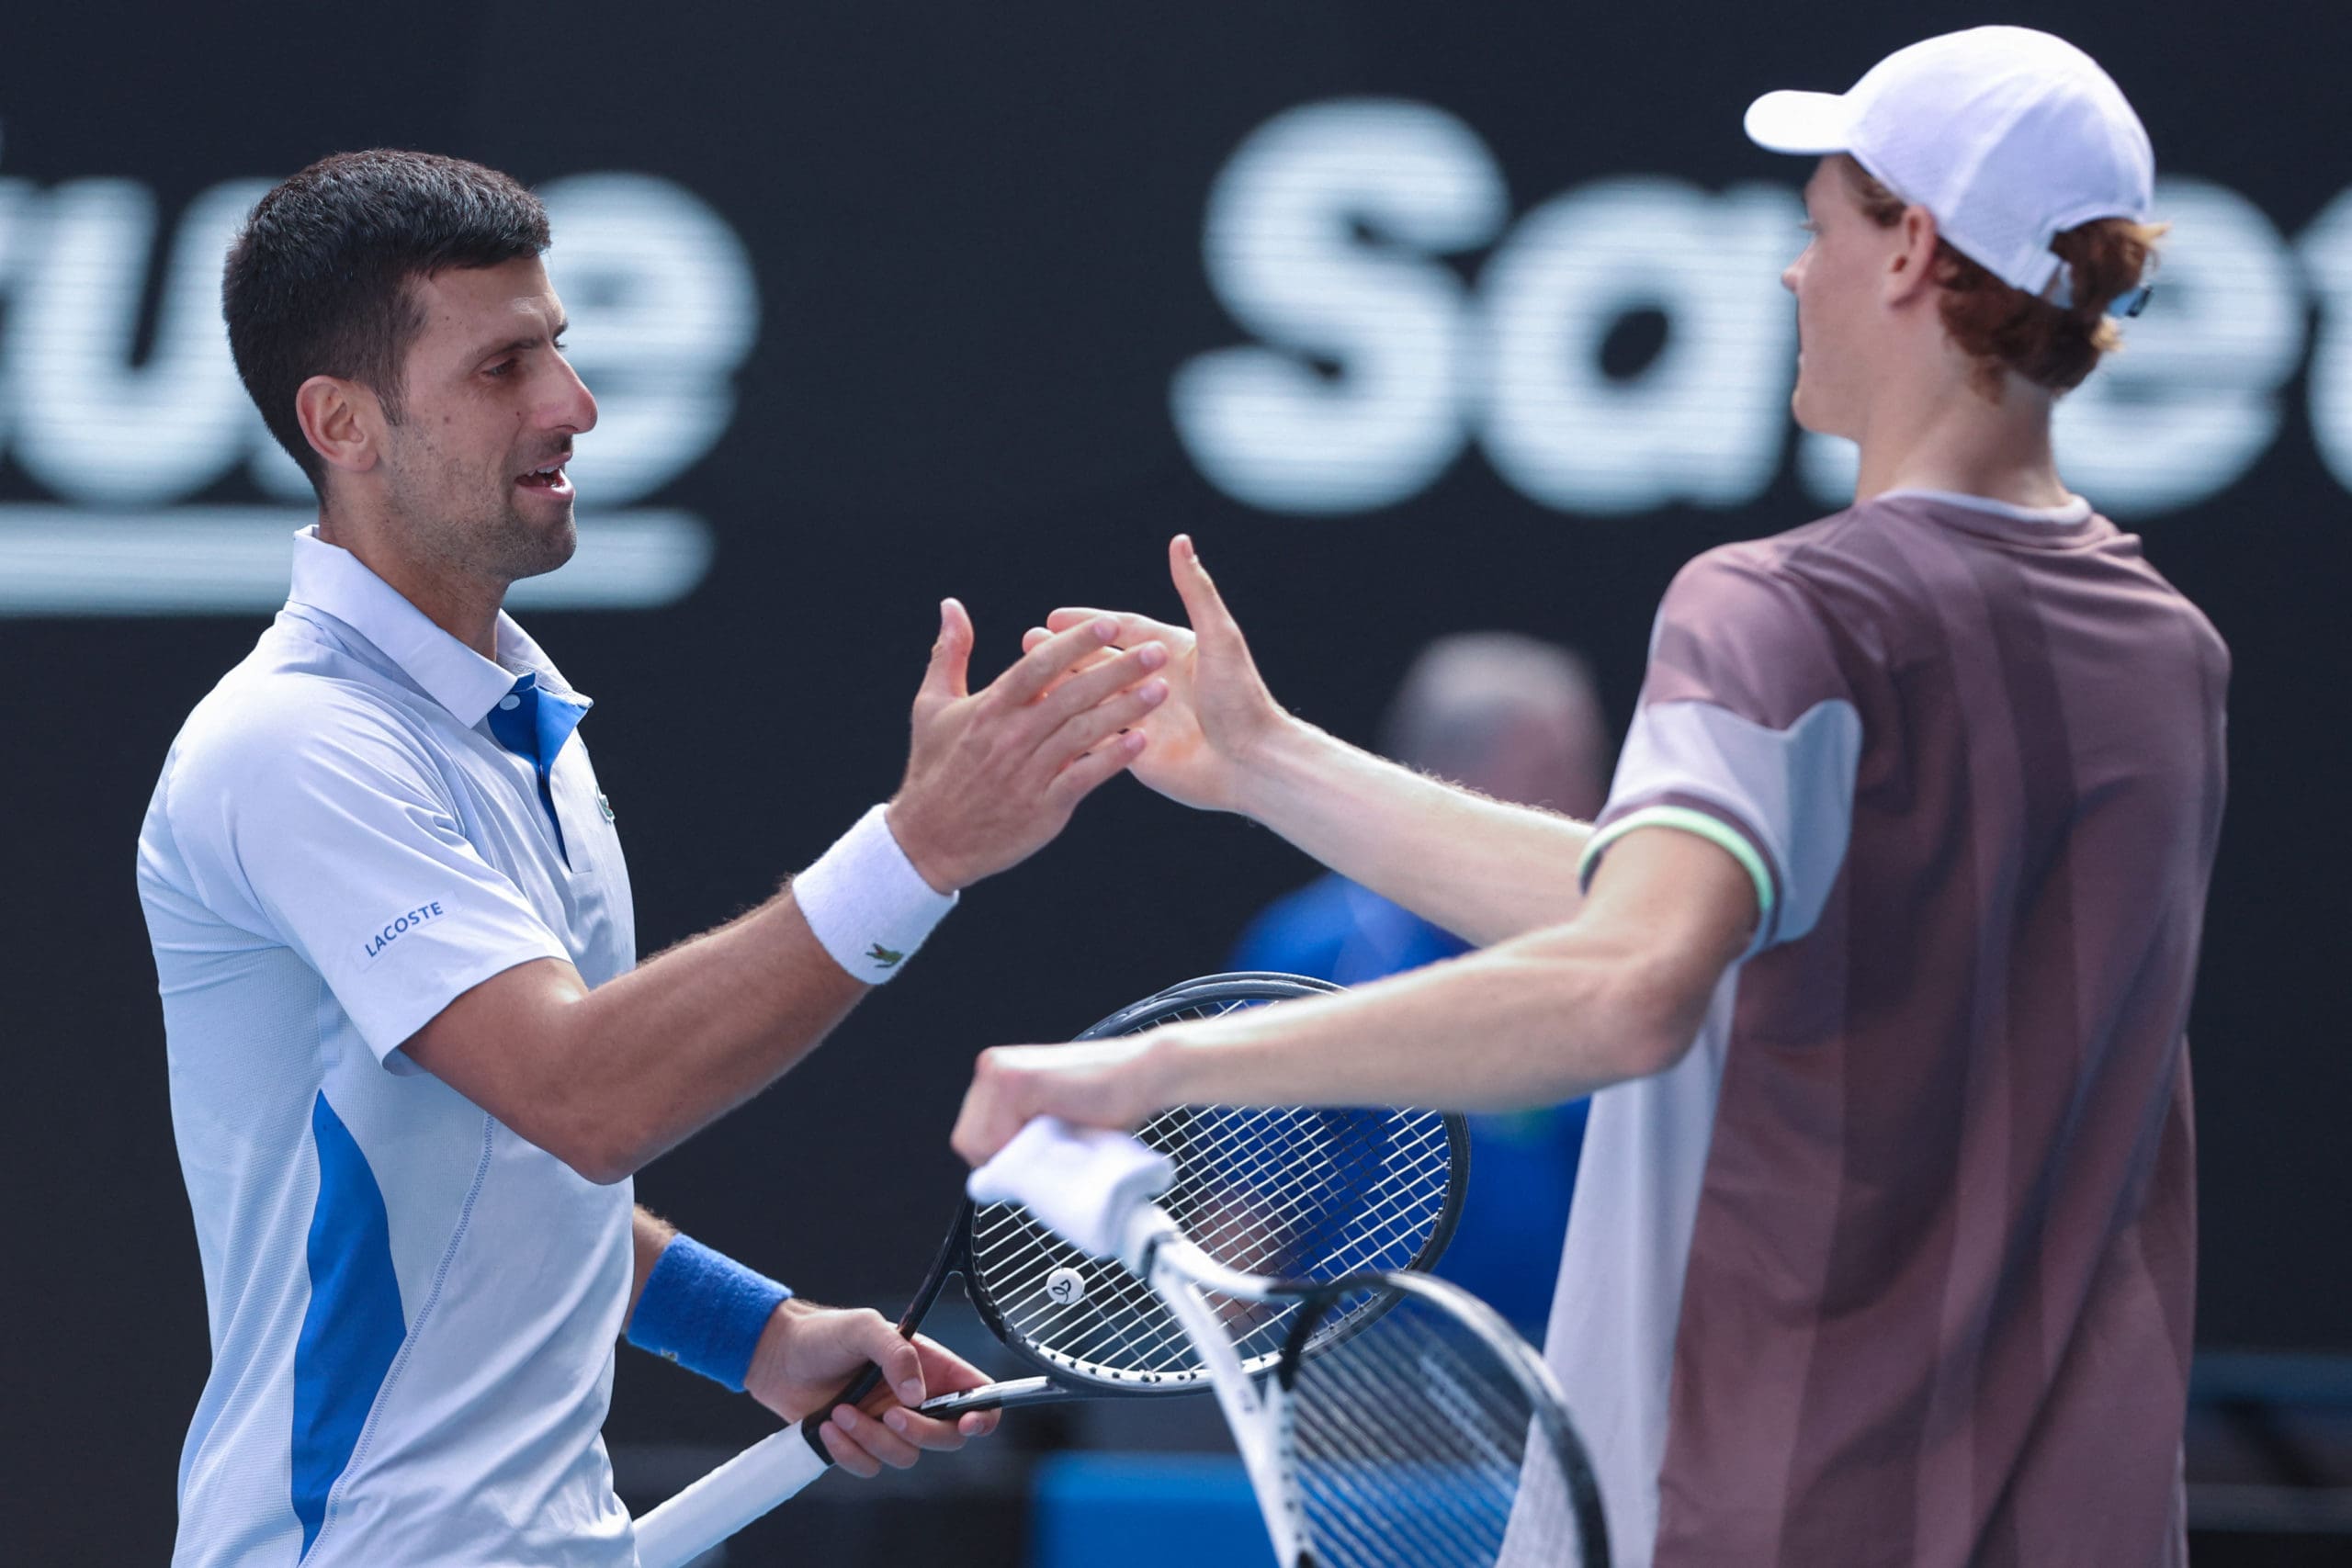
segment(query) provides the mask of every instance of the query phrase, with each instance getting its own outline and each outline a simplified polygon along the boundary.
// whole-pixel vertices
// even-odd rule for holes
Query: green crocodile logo
[[[905,955],[903,952],[888,950],[878,943],[872,944],[867,956],[883,968],[891,968],[898,964]]]

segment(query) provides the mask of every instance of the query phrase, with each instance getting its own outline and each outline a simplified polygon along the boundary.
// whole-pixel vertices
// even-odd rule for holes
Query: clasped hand
[[[869,1364],[880,1368],[884,1379],[857,1406],[837,1408],[820,1428],[822,1442],[842,1469],[870,1478],[885,1464],[903,1470],[915,1463],[922,1450],[951,1450],[995,1428],[996,1413],[968,1413],[953,1422],[924,1416],[913,1410],[929,1394],[978,1387],[987,1380],[979,1371],[924,1337],[901,1337],[892,1325],[872,1310],[824,1308],[794,1299],[777,1306],[760,1339],[745,1387],[763,1405],[790,1422],[812,1414]]]
[[[912,737],[906,776],[887,815],[891,832],[916,869],[934,889],[948,893],[1018,863],[1058,834],[1080,799],[1134,761],[1148,743],[1138,722],[1168,696],[1169,684],[1152,674],[1168,662],[1169,649],[1156,639],[1115,649],[1122,626],[1114,616],[1089,617],[1036,640],[1017,662],[977,694],[966,685],[975,631],[961,604],[950,598],[942,605],[942,627],[912,712]]]

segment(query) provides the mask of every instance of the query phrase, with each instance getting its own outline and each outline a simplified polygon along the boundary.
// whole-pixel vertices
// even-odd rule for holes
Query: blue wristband
[[[654,1352],[741,1393],[761,1335],[775,1307],[793,1294],[790,1289],[680,1234],[665,1248],[641,1291],[626,1337],[631,1344]]]

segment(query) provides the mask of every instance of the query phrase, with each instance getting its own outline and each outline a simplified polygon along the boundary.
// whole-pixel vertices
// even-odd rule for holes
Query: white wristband
[[[959,894],[940,895],[926,883],[888,830],[884,805],[876,805],[790,885],[795,900],[823,948],[848,974],[874,985],[890,979],[958,900]]]

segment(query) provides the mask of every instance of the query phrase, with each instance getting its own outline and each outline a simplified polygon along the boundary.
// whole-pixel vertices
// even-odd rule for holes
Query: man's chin
[[[514,536],[520,546],[509,566],[511,581],[548,574],[567,564],[576,553],[578,542],[577,525],[571,507],[567,505],[559,519],[542,519],[535,523],[524,523],[519,517]]]
[[[1805,389],[1801,385],[1791,396],[1791,411],[1793,420],[1801,429],[1810,434],[1852,440],[1856,438],[1843,422],[1826,417],[1805,394]]]

